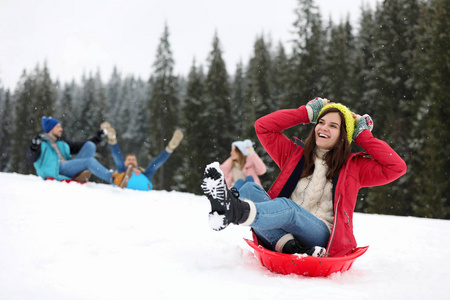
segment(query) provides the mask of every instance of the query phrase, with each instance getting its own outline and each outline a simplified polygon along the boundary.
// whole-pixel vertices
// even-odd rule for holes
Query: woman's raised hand
[[[367,130],[372,131],[373,127],[373,121],[371,117],[367,114],[365,114],[362,116],[352,113],[353,116],[354,114],[355,121],[356,119],[355,130],[353,136],[353,140],[357,140],[356,139],[361,132],[367,129]]]
[[[248,150],[248,155],[247,156],[255,153],[255,151],[253,147],[254,146],[249,146],[251,145],[247,146],[246,145],[247,152]]]
[[[306,104],[307,108],[309,107],[312,111],[312,119],[310,116],[310,121],[311,123],[315,123],[319,114],[323,107],[324,107],[329,104],[331,104],[330,100],[323,98],[316,97],[316,98],[310,101]]]

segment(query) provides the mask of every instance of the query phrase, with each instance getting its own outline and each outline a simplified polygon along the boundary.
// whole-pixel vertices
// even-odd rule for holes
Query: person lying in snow
[[[53,178],[57,180],[74,180],[80,182],[84,182],[88,180],[92,174],[108,183],[112,183],[112,176],[113,172],[107,169],[97,161],[94,157],[96,150],[96,146],[101,140],[104,135],[103,130],[99,130],[95,136],[86,141],[76,142],[68,140],[62,137],[63,128],[58,119],[44,116],[41,120],[41,123],[44,133],[38,134],[33,137],[27,152],[27,161],[33,164],[38,175],[44,179],[49,178]],[[71,156],[76,154],[75,159]]]
[[[246,182],[254,182],[261,186],[261,184],[258,175],[263,175],[267,169],[264,163],[255,151],[253,147],[253,143],[248,139],[245,140],[233,142],[229,158],[224,163],[219,166],[224,174],[226,183],[229,188],[234,187],[238,189]]]
[[[179,129],[175,130],[172,138],[163,151],[144,169],[138,166],[136,155],[131,153],[127,154],[125,159],[117,142],[116,133],[115,129],[111,127],[110,122],[104,122],[99,126],[106,131],[111,152],[115,165],[117,171],[114,175],[114,184],[122,188],[126,188],[138,190],[150,190],[153,188],[151,181],[156,172],[167,160],[178,146],[183,138],[183,134]]]
[[[201,187],[211,204],[210,225],[214,230],[222,230],[231,223],[250,226],[267,249],[288,254],[303,253],[314,256],[343,256],[352,252],[357,245],[353,232],[353,214],[359,189],[363,187],[384,185],[390,183],[406,173],[407,166],[403,159],[385,142],[374,137],[371,132],[373,125],[371,117],[367,115],[360,116],[353,113],[342,104],[332,103],[325,99],[317,98],[296,109],[287,109],[274,112],[255,121],[255,129],[260,141],[268,153],[280,168],[281,172],[267,194],[259,185],[252,183],[246,183],[238,190],[228,190],[222,173],[217,162],[207,165]],[[292,141],[283,134],[283,130],[301,124],[311,123],[315,124],[304,144],[298,140]],[[367,152],[350,153],[350,145],[353,140]]]

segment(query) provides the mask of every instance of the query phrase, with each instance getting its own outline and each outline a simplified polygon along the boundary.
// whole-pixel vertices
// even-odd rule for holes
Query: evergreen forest
[[[408,164],[408,173],[390,185],[361,189],[356,210],[359,212],[450,219],[449,195],[450,191],[450,131],[445,128],[450,114],[450,0],[384,0],[376,8],[362,7],[358,25],[353,25],[347,20],[338,24],[324,20],[313,0],[299,0],[293,16],[293,40],[288,46],[275,42],[263,35],[254,37],[254,47],[249,60],[238,64],[233,75],[228,72],[222,54],[227,45],[222,45],[217,33],[211,39],[211,48],[206,62],[193,61],[189,74],[176,75],[170,41],[170,28],[166,26],[160,37],[159,45],[147,78],[122,75],[117,67],[104,81],[98,71],[86,74],[79,81],[65,82],[54,81],[45,61],[23,71],[13,92],[2,86],[0,77],[0,171],[24,174],[36,174],[33,165],[26,162],[26,153],[32,137],[41,131],[41,116],[54,116],[62,122],[65,137],[71,140],[82,140],[95,135],[103,121],[109,121],[116,130],[119,143],[124,153],[135,153],[144,168],[167,144],[177,127],[184,132],[185,138],[169,160],[158,171],[153,179],[154,189],[179,191],[201,194],[200,184],[205,165],[214,161],[222,162],[228,159],[232,141],[249,139],[255,142],[255,149],[269,169],[261,178],[264,188],[269,189],[279,171],[257,139],[253,125],[257,118],[279,109],[300,107],[315,97],[323,97],[346,105],[359,115],[368,114],[374,119],[373,135],[389,143]],[[109,169],[114,166],[106,138],[98,145],[96,158]],[[287,137],[305,139],[313,125],[305,125],[285,130]],[[352,142],[352,151],[363,151]]]

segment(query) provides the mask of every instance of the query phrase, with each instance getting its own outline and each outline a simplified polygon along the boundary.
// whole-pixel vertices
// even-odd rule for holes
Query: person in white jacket
[[[260,186],[261,184],[259,176],[264,174],[267,170],[266,166],[264,163],[255,151],[253,147],[253,143],[248,139],[245,140],[232,142],[230,157],[223,163],[220,166],[225,178],[228,188],[235,187],[238,191],[242,185],[247,182],[254,182]]]

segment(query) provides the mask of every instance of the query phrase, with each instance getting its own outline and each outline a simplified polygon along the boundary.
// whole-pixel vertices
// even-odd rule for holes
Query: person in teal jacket
[[[49,178],[53,178],[57,180],[72,179],[78,181],[85,181],[90,178],[91,173],[108,183],[112,183],[113,179],[112,172],[99,163],[94,157],[96,150],[96,144],[100,142],[104,134],[103,130],[99,130],[97,135],[86,141],[78,142],[73,142],[62,137],[63,129],[60,122],[56,118],[48,117],[42,117],[41,123],[44,133],[38,134],[33,137],[27,153],[27,161],[33,164],[36,170],[37,175],[44,179]],[[75,158],[71,155],[76,155]]]

